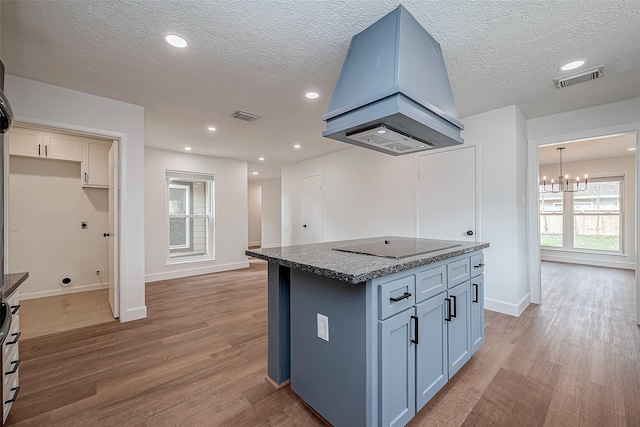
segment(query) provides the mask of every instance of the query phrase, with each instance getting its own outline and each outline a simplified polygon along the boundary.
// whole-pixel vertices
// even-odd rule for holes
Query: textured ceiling
[[[325,124],[320,117],[326,112],[351,37],[396,7],[397,0],[291,0],[77,1],[1,1],[2,57],[7,73],[145,106],[145,145],[182,151],[185,145],[193,147],[193,153],[240,159],[249,162],[249,170],[261,172],[253,180],[279,176],[281,165],[350,147],[320,136]],[[441,44],[460,118],[516,103],[528,118],[640,96],[640,1],[541,0],[495,1],[445,1],[405,0],[403,4]],[[560,90],[554,87],[552,79],[566,73],[558,71],[559,66],[574,59],[586,59],[585,68],[605,64],[605,78]],[[184,51],[169,47],[162,39],[168,31],[183,35],[190,43]],[[230,116],[239,108],[262,116],[253,123],[240,122]],[[309,90],[319,91],[320,98],[311,102],[303,96]],[[219,130],[212,133],[205,128],[211,124]],[[302,149],[294,150],[293,143],[301,143]],[[262,155],[266,162],[256,161]]]

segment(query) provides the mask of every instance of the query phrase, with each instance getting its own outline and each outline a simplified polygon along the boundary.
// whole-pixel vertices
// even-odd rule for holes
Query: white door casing
[[[306,244],[322,242],[323,234],[322,225],[322,175],[318,175],[308,176],[303,178],[302,198],[302,242]]]
[[[113,141],[109,154],[109,188],[108,192],[109,204],[109,237],[108,235],[109,243],[109,301],[113,314],[114,318],[118,318],[120,314],[119,305],[120,305],[119,290],[118,251],[119,229],[118,225],[119,211],[119,179],[118,181],[119,173],[118,140]]]
[[[417,214],[416,235],[420,238],[442,239],[447,240],[478,241],[478,226],[476,199],[477,184],[476,173],[476,146],[469,146],[462,148],[425,154],[418,156],[417,205]]]

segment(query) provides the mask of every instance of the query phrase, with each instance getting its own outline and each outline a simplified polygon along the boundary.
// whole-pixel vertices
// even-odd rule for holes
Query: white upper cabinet
[[[9,151],[11,155],[81,162],[83,146],[81,137],[39,130],[14,127],[9,131]]]
[[[83,150],[82,138],[77,136],[48,132],[44,132],[45,153],[45,157],[53,159],[77,161],[82,161],[82,148]]]
[[[82,175],[82,185],[88,187],[109,188],[109,154],[111,146],[111,142],[88,138],[83,138],[84,147],[81,171]]]

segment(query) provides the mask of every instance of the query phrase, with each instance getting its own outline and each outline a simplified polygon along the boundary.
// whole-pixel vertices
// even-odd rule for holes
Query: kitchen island
[[[347,249],[376,246],[386,248],[408,239],[388,236],[375,238],[255,250],[249,250],[245,254],[268,261],[268,379],[278,387],[291,383],[291,389],[333,426],[394,426],[406,424],[415,414],[468,360],[483,341],[483,314],[484,264],[482,250],[490,245],[485,243],[418,240],[423,243],[438,243],[425,253],[404,255],[399,259],[341,251]]]

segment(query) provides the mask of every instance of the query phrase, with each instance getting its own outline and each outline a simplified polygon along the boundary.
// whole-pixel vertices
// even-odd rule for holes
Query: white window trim
[[[171,245],[169,239],[169,250],[180,249],[187,249],[191,247],[191,233],[189,232],[190,228],[190,218],[189,213],[191,205],[191,187],[187,185],[175,183],[169,183],[169,190],[172,188],[176,188],[185,189],[185,193],[186,215],[167,214],[169,217],[169,221],[173,218],[186,218],[185,225],[185,245]],[[167,198],[168,203],[171,201]]]
[[[215,182],[213,174],[197,173],[186,172],[182,171],[166,170],[165,198],[166,202],[165,212],[166,218],[166,234],[165,257],[165,266],[180,264],[200,263],[215,260],[215,209],[214,188]],[[170,228],[169,219],[172,217],[187,217],[191,219],[198,218],[203,218],[207,219],[207,232],[206,236],[207,242],[207,254],[182,257],[171,257],[170,240]],[[205,214],[173,215],[169,215],[169,196],[170,178],[183,178],[195,180],[208,181],[207,190],[207,197],[209,201]]]

